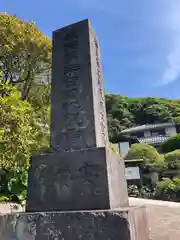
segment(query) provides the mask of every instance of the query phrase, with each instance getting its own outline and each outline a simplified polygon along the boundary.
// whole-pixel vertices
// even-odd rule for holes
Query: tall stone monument
[[[104,93],[102,74],[98,41],[88,20],[83,21],[58,30],[53,33],[52,83],[51,104],[52,109],[51,114],[51,154],[43,156],[38,156],[33,158],[29,176],[28,200],[27,211],[55,211],[105,209],[115,208],[128,205],[128,199],[126,182],[124,174],[124,162],[117,156],[110,155],[109,150]]]
[[[129,207],[123,160],[118,155],[114,155],[110,152],[107,128],[104,93],[100,56],[99,45],[94,32],[89,21],[85,20],[53,32],[52,84],[51,103],[51,151],[49,154],[33,157],[29,173],[27,213],[16,215],[0,216],[0,240],[22,239],[43,240],[50,239],[57,240],[94,239],[143,240],[148,240],[148,232],[145,209],[142,207]]]

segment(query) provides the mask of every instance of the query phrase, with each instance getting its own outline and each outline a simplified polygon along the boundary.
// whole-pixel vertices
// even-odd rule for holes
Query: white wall
[[[127,180],[141,179],[140,178],[140,176],[139,167],[126,167],[125,170],[125,176]]]
[[[120,142],[119,144],[119,148],[121,156],[124,157],[128,152],[130,147],[129,142]]]
[[[175,136],[177,134],[176,127],[174,126],[170,126],[165,128],[165,132],[167,136]]]
[[[151,137],[151,132],[147,130],[148,131],[144,131],[144,137]]]

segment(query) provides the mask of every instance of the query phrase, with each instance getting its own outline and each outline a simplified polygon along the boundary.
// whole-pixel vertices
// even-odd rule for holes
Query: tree
[[[47,141],[43,140],[47,136],[48,132],[48,125],[46,129],[42,120],[38,118],[38,113],[34,112],[34,110],[30,104],[26,101],[22,101],[20,98],[20,93],[13,87],[8,86],[9,91],[9,95],[4,97],[0,97],[0,151],[0,169],[7,169],[27,167],[32,153],[38,153],[44,144],[48,148]]]
[[[172,100],[160,98],[132,98],[121,96],[117,94],[106,94],[106,106],[108,118],[109,133],[110,139],[115,139],[118,134],[121,130],[135,126],[146,124],[152,124],[165,122],[169,121],[180,122],[180,100]]]
[[[161,147],[163,152],[166,153],[173,151],[177,149],[180,149],[180,134],[178,134],[175,136],[169,137],[167,141],[163,143]]]
[[[177,150],[170,152],[164,155],[165,163],[167,167],[167,169],[180,169],[180,150]]]
[[[116,94],[106,94],[106,105],[107,113],[108,127],[110,140],[115,139],[116,137],[123,129],[131,127],[134,120],[133,116],[127,108],[128,104],[127,100],[124,98],[123,98]]]
[[[159,171],[164,167],[164,160],[163,158],[157,151],[154,147],[147,144],[139,143],[131,145],[131,148],[128,153],[125,157],[125,159],[129,160],[132,159],[142,159],[144,160],[141,166],[142,168],[147,169],[154,171],[154,170]]]
[[[165,122],[172,121],[172,115],[168,108],[169,107],[167,107],[163,104],[153,104],[149,106],[145,109],[146,118],[149,123],[162,122],[160,123]]]
[[[42,33],[38,29],[33,22],[25,22],[19,19],[15,15],[11,16],[6,13],[0,13],[0,25],[1,29],[0,34],[0,71],[2,71],[4,79],[13,85],[17,85],[21,91],[21,98],[25,100],[28,98],[30,92],[33,85],[44,85],[44,83],[48,83],[50,79],[51,65],[51,40]]]
[[[0,124],[1,128],[0,133],[0,168],[15,168],[18,166],[25,166],[28,161],[30,157],[30,147],[34,139],[33,133],[30,124],[30,120],[32,111],[31,107],[28,102],[20,101],[20,97],[18,91],[12,93],[7,97],[1,97],[0,100],[1,109],[0,110]]]
[[[119,133],[123,130],[121,127],[121,125],[119,121],[119,119],[118,121],[115,117],[114,119],[110,114],[108,114],[107,119],[108,124],[108,128],[109,138],[111,142],[112,140],[112,139],[116,138],[116,137],[118,134]]]

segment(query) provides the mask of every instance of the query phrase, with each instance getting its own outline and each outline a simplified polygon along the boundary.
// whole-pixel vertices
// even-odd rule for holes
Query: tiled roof
[[[127,129],[124,130],[120,132],[121,136],[123,134],[136,132],[141,131],[142,131],[159,128],[171,126],[175,126],[175,123],[171,122],[166,122],[168,123],[163,123],[151,124],[143,125]]]
[[[169,136],[158,136],[154,137],[140,138],[138,139],[140,143],[142,143],[153,144],[151,145],[156,144],[162,143],[166,141],[167,141],[168,137]]]

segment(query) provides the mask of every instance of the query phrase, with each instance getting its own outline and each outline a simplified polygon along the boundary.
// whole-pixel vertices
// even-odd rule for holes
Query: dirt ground
[[[133,205],[145,205],[147,209],[148,218],[148,222],[150,231],[150,239],[153,240],[180,240],[180,203],[169,202],[152,200],[138,199],[134,198],[130,198],[130,204]]]

